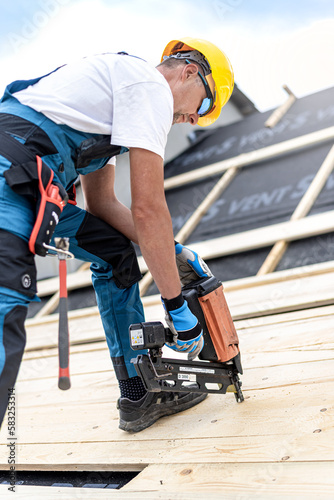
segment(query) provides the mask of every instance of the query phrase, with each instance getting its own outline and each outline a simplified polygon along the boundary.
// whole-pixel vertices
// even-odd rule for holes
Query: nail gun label
[[[183,371],[197,373],[203,373],[214,374],[215,372],[215,370],[214,369],[210,369],[194,367],[185,367],[181,366],[179,369],[179,371]]]
[[[194,374],[180,374],[179,372],[178,376],[178,380],[182,380],[187,381],[196,382],[196,375]]]
[[[131,344],[133,347],[140,346],[144,344],[143,330],[141,329],[137,329],[135,330],[131,330]]]

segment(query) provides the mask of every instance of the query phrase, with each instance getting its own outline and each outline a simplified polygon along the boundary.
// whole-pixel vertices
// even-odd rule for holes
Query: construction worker
[[[125,53],[95,55],[61,67],[44,77],[8,84],[0,103],[0,346],[0,423],[4,416],[8,400],[8,391],[14,386],[25,345],[24,321],[29,303],[36,300],[36,273],[33,254],[45,255],[52,234],[70,238],[70,250],[77,258],[91,263],[92,279],[111,357],[120,389],[119,407],[121,429],[131,432],[137,432],[153,424],[158,418],[190,408],[204,399],[205,395],[194,393],[147,393],[130,360],[134,356],[129,345],[128,326],[145,320],[137,284],[141,277],[132,243],[137,242],[163,299],[169,325],[174,333],[173,350],[188,352],[191,360],[200,352],[203,342],[201,327],[182,296],[180,282],[189,271],[200,277],[210,273],[196,253],[174,242],[172,225],[164,194],[163,158],[167,135],[172,124],[185,122],[205,126],[215,121],[233,91],[233,72],[227,57],[215,45],[200,39],[185,38],[171,41],[165,48],[161,62],[155,69],[143,60]],[[130,210],[120,203],[114,194],[115,156],[129,150],[131,181],[132,205]],[[73,185],[79,175],[87,209],[79,209],[73,200]]]

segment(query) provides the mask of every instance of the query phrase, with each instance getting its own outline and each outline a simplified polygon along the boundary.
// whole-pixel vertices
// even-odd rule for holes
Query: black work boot
[[[159,418],[177,413],[193,407],[205,399],[207,394],[196,393],[168,392],[163,391],[159,392],[149,392],[138,401],[131,401],[130,399],[122,397],[118,399],[117,406],[120,415],[119,428],[125,431],[132,432],[137,432],[141,431],[155,423]]]

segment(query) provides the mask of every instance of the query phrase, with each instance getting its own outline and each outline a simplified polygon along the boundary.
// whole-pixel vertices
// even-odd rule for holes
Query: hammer
[[[69,253],[69,238],[56,237],[55,240],[55,244],[59,261],[59,284],[60,288],[59,297],[60,295],[59,304],[59,317],[58,340],[59,370],[58,387],[62,390],[68,390],[71,386],[69,370],[69,340],[68,317],[67,290],[67,285],[66,281],[67,273],[67,267],[66,260]]]

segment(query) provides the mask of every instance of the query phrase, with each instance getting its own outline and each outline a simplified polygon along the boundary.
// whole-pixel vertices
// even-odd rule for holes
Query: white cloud
[[[286,98],[286,94],[281,90],[282,84],[287,84],[296,95],[300,97],[334,85],[334,66],[333,62],[334,34],[334,18],[316,22],[304,28],[282,33],[275,32],[275,27],[270,31],[266,30],[265,34],[239,28],[235,25],[226,36],[226,50],[233,63],[237,83],[262,111],[276,106]]]
[[[8,56],[1,59],[1,66],[6,70],[1,72],[0,81],[0,87],[17,78],[27,78],[41,74],[71,60],[91,54],[109,51],[114,52],[124,50],[145,58],[153,64],[157,64],[165,44],[171,39],[171,31],[170,20],[166,19],[162,24],[159,14],[149,15],[145,10],[141,13],[128,11],[119,3],[115,6],[111,7],[98,0],[84,0],[79,3],[62,6],[52,15],[47,16],[43,10],[34,13],[30,19],[26,19],[20,30],[7,36],[6,49]],[[173,23],[173,32],[178,36],[184,35],[184,24],[181,18]],[[68,0],[51,0],[51,2],[66,4]]]
[[[133,3],[137,9],[131,9],[131,2],[113,2],[109,5],[99,0],[84,0],[72,4],[67,0],[46,0],[40,3],[41,9],[25,20],[19,31],[7,38],[7,57],[1,59],[0,89],[14,79],[38,76],[74,59],[93,53],[124,50],[147,59],[151,64],[158,64],[163,47],[170,39],[186,36],[196,36],[208,39],[225,50],[233,64],[238,85],[255,103],[262,110],[277,106],[286,98],[281,87],[285,82],[298,97],[334,84],[333,48],[334,44],[334,18],[316,22],[301,29],[290,29],[281,30],[281,24],[275,24],[275,20],[264,23],[246,25],[244,21],[237,23],[238,9],[232,19],[228,15],[224,17],[218,10],[215,22],[200,22],[203,9],[195,6],[189,11],[189,2],[171,2],[171,8],[167,9],[163,1],[161,9],[150,9],[150,2],[141,2],[142,10],[138,9],[138,2]],[[242,2],[238,8],[242,11]],[[49,12],[45,9],[48,4]]]

